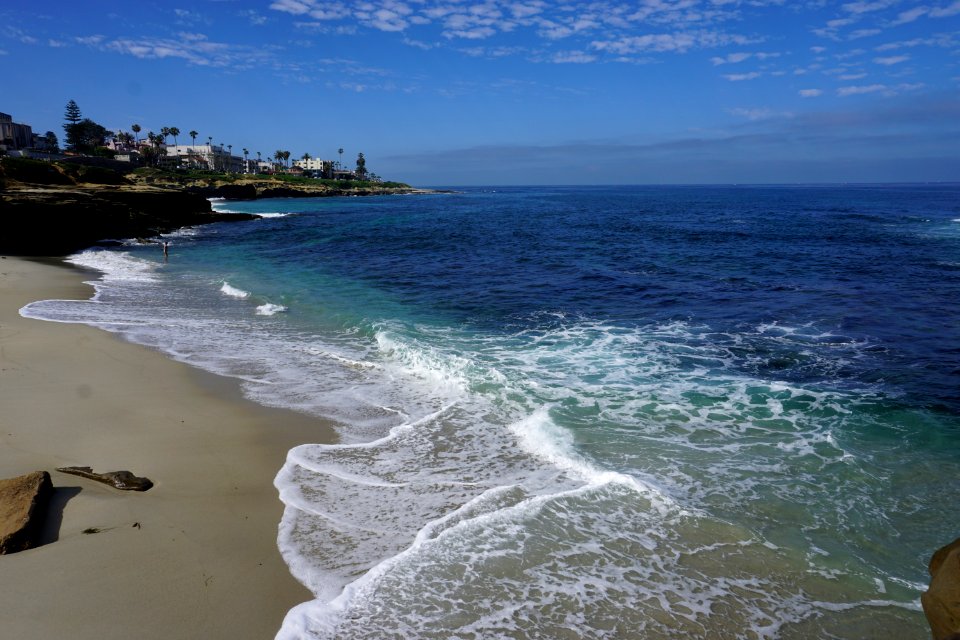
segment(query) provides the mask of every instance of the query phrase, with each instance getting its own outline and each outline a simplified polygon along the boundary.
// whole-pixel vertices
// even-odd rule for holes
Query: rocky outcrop
[[[931,578],[929,590],[921,595],[922,607],[930,625],[934,640],[960,640],[960,538],[934,552],[928,567]]]
[[[217,186],[193,186],[187,187],[188,191],[202,196],[206,198],[223,198],[233,200],[252,200],[258,197],[257,188],[251,184],[224,184]]]
[[[0,554],[6,554],[25,550],[38,546],[48,502],[53,491],[50,475],[45,471],[38,471],[33,473],[9,479],[0,480]]]
[[[225,221],[251,220],[257,216],[212,212],[209,201],[201,195],[176,190],[142,187],[33,187],[21,185],[0,192],[0,252],[22,255],[64,255],[91,246],[102,240],[153,236],[182,227]]]
[[[431,193],[431,191],[414,189],[409,187],[366,187],[342,188],[320,183],[288,183],[278,180],[265,180],[245,179],[238,183],[209,185],[203,184],[191,184],[184,186],[185,190],[209,198],[224,198],[230,200],[250,200],[266,198],[293,198],[316,197],[386,195],[420,193]]]
[[[110,485],[122,490],[137,491],[148,491],[153,485],[152,481],[146,478],[136,476],[129,471],[116,471],[101,473],[94,472],[91,467],[83,467],[76,466],[72,467],[56,468],[57,471],[90,479]]]

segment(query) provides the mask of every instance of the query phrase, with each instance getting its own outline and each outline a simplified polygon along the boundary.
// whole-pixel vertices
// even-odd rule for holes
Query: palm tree
[[[177,136],[181,133],[180,130],[176,127],[171,127],[169,130],[170,135],[174,136],[175,146],[178,146],[177,140]]]
[[[189,134],[192,140],[192,146],[195,146],[195,140],[198,134],[198,132],[194,130],[190,130]]]
[[[342,155],[344,151],[344,149],[339,147],[338,151],[339,157],[338,168],[342,168]]]
[[[133,124],[131,128],[134,133],[137,146],[139,146],[138,133],[142,130],[139,124]]]
[[[243,148],[242,150],[244,158],[244,173],[249,173],[248,154],[249,153],[247,148]]]
[[[366,174],[365,159],[363,153],[359,153],[357,158],[356,165],[356,170],[357,176],[360,180],[364,179]]]
[[[311,155],[307,152],[305,152],[302,157],[301,159],[305,161],[309,160],[311,159]]]
[[[291,153],[289,150],[282,151],[284,163],[287,168],[289,168],[289,160]]]
[[[208,136],[208,146],[211,146],[212,148],[212,136]]]
[[[169,127],[163,127],[160,134],[162,137],[163,143],[165,146],[167,137],[170,135],[171,131]]]
[[[282,162],[283,156],[283,151],[281,150],[276,150],[273,157],[277,162],[278,163]]]

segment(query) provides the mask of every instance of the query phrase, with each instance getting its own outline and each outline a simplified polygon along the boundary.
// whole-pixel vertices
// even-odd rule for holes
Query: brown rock
[[[32,548],[38,545],[48,503],[53,491],[50,475],[45,471],[38,471],[29,474],[9,479],[0,480],[0,554],[7,554]]]
[[[955,640],[960,638],[960,537],[934,553],[928,566],[931,577],[930,588],[920,596],[924,612],[930,625],[934,640]]]
[[[146,478],[136,476],[129,471],[116,471],[101,473],[93,472],[92,467],[81,467],[69,467],[57,468],[56,470],[60,472],[79,476],[98,481],[115,487],[122,490],[143,491],[150,489],[153,485],[152,481]]]

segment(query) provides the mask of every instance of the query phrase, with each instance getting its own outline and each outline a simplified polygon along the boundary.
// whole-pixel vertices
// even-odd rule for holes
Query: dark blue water
[[[241,252],[269,257],[272,266],[328,270],[370,288],[372,297],[389,296],[411,320],[471,326],[490,331],[510,331],[551,325],[544,311],[631,326],[653,325],[676,320],[706,325],[721,333],[769,323],[814,327],[863,343],[857,363],[824,372],[800,353],[767,353],[761,344],[736,350],[745,372],[770,371],[792,381],[882,382],[906,402],[952,411],[960,409],[960,237],[958,189],[945,186],[865,186],[861,187],[691,187],[578,188],[469,190],[460,195],[351,201],[318,210],[316,215],[282,219],[266,234],[237,233]],[[281,207],[259,202],[250,207],[232,203],[235,210]],[[298,208],[297,201],[283,203],[283,208]]]
[[[960,353],[960,186],[892,185],[887,186],[490,188],[435,195],[220,203],[231,210],[290,214],[176,234],[168,264],[153,246],[83,254],[76,261],[108,271],[95,306],[47,302],[29,307],[32,316],[98,324],[202,367],[243,378],[252,398],[329,417],[338,425],[345,446],[306,445],[293,451],[276,482],[287,508],[279,543],[293,571],[318,597],[290,613],[282,637],[563,637],[615,638],[696,637],[926,637],[918,602],[928,554],[957,535],[952,518],[960,499]]]

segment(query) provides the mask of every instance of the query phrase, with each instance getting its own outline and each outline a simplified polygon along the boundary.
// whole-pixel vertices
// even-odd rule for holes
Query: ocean
[[[168,235],[169,261],[156,244],[84,250],[67,261],[91,269],[97,295],[90,301],[38,301],[20,311],[27,317],[95,325],[197,367],[241,379],[245,394],[258,402],[318,415],[337,425],[338,444],[304,444],[292,450],[274,480],[285,509],[277,543],[291,570],[317,597],[289,611],[278,638],[928,638],[918,596],[927,586],[926,564],[933,551],[960,535],[960,197],[959,185],[845,185],[841,186],[541,187],[469,188],[431,195],[215,202],[218,209],[265,214],[261,220],[184,229]]]

